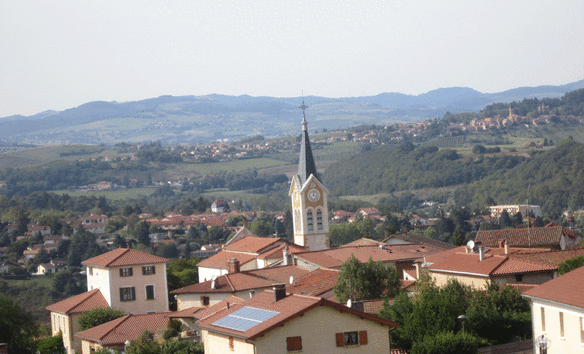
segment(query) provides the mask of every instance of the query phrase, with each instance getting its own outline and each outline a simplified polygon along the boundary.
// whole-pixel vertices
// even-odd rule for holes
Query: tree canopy
[[[386,266],[380,262],[375,262],[370,258],[367,263],[361,264],[353,254],[341,267],[337,283],[334,288],[335,297],[338,302],[344,302],[349,299],[356,300],[361,300],[380,299],[384,296],[392,297],[400,292],[401,281],[394,267],[390,265]]]
[[[31,313],[19,306],[17,302],[0,292],[0,343],[8,343],[8,353],[22,353],[24,354],[33,352],[33,338],[38,332],[38,327]]]
[[[117,309],[105,308],[96,308],[89,311],[83,313],[78,319],[79,331],[82,331],[108,322],[123,316],[125,315],[125,311]]]

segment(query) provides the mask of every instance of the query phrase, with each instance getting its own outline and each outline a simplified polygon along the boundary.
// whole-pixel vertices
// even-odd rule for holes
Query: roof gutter
[[[456,274],[465,275],[470,275],[488,278],[492,274],[485,274],[473,273],[458,271],[454,271],[435,269],[428,269],[431,271],[439,272]]]

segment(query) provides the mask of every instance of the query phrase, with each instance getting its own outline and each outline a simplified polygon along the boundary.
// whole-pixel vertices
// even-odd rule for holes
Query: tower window
[[[319,210],[317,210],[317,226],[318,230],[323,230],[323,223],[322,216],[322,212],[319,208]]]
[[[308,231],[312,231],[314,230],[313,223],[313,215],[312,211],[308,211],[307,214],[307,221]]]

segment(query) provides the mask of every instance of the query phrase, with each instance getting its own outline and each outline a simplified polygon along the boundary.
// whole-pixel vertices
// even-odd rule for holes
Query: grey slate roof
[[[303,112],[303,120],[302,124],[303,128],[301,145],[300,150],[299,165],[298,174],[300,178],[300,183],[303,185],[311,174],[314,174],[322,183],[322,181],[317,172],[313,157],[308,134],[306,118]]]

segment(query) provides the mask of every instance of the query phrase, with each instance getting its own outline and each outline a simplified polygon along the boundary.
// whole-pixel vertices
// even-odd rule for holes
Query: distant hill
[[[236,140],[248,136],[261,134],[267,137],[275,137],[298,133],[301,118],[298,107],[303,99],[299,97],[287,98],[240,96],[212,94],[203,96],[166,96],[124,103],[96,101],[59,112],[49,111],[26,117],[18,115],[0,118],[0,142],[41,145],[82,143],[87,144],[152,141],[159,140],[165,143],[190,143],[214,141],[218,139]],[[567,92],[584,87],[584,80],[565,85],[516,88],[499,93],[485,94],[469,88],[457,87],[437,89],[417,96],[398,93],[383,93],[375,96],[332,98],[309,96],[304,98],[309,108],[307,114],[310,130],[345,128],[359,124],[386,124],[398,122],[409,122],[441,117],[447,112],[477,112],[490,103],[518,101],[526,97],[549,98],[561,96]]]

